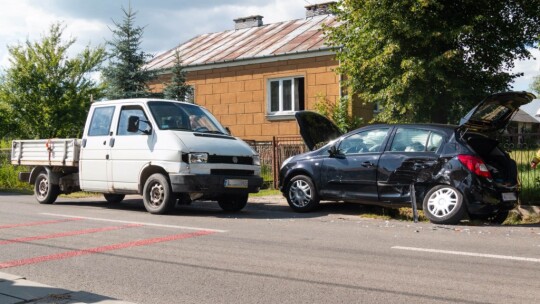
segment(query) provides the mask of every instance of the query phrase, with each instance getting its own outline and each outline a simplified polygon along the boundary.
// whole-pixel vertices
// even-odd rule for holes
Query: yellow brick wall
[[[266,116],[266,84],[268,79],[273,78],[300,76],[305,76],[305,108],[313,111],[317,96],[324,96],[334,103],[340,96],[339,76],[334,71],[338,63],[332,55],[311,58],[299,59],[207,70],[189,72],[187,76],[187,83],[195,87],[195,103],[209,109],[224,126],[229,127],[233,134],[242,138],[262,141],[271,140],[272,136],[299,135],[298,127],[294,118],[286,120],[269,120]],[[154,90],[159,91],[170,76],[164,75],[150,86]]]

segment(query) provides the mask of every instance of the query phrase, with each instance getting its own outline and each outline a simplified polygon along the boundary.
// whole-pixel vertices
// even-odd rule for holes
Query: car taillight
[[[467,167],[470,171],[479,176],[484,177],[490,179],[492,178],[491,174],[488,169],[486,165],[482,159],[478,157],[470,155],[464,155],[462,154],[457,156],[460,162]]]

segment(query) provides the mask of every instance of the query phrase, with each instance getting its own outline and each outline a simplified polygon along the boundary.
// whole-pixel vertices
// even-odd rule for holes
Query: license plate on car
[[[248,188],[248,180],[242,179],[225,179],[224,183],[224,187],[227,188]]]
[[[507,193],[502,193],[502,197],[503,201],[513,201],[517,200],[517,196],[515,192],[511,192]]]

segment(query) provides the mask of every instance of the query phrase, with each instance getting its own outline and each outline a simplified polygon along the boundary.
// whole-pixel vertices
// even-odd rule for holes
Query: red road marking
[[[93,233],[109,231],[121,229],[144,226],[141,224],[127,224],[129,225],[116,226],[88,229],[73,231],[64,232],[52,234],[29,237],[20,238],[8,240],[0,241],[0,245],[10,244],[12,243],[29,242],[37,240],[41,240],[55,238]]]
[[[0,269],[20,266],[37,263],[85,255],[109,251],[139,246],[143,246],[163,242],[178,240],[207,235],[215,233],[214,231],[198,231],[198,232],[179,234],[162,237],[141,240],[104,246],[81,250],[69,251],[57,254],[50,255],[31,258],[4,262],[0,262]]]
[[[59,223],[73,221],[84,220],[81,218],[67,218],[69,219],[53,220],[36,222],[24,223],[6,225],[0,226],[0,229],[4,229],[11,228],[29,226],[35,226],[42,225]]]

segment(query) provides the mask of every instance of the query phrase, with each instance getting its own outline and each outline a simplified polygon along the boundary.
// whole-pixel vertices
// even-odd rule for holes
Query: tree
[[[334,10],[340,26],[325,28],[329,43],[337,48],[337,57],[340,62],[339,72],[348,76],[348,83],[353,93],[358,95],[363,102],[380,103],[383,111],[374,119],[389,122],[457,122],[462,115],[488,94],[509,89],[509,83],[520,75],[507,72],[513,67],[513,60],[531,58],[528,47],[534,46],[540,34],[540,0],[364,0],[341,0]]]
[[[102,74],[104,81],[107,86],[106,97],[110,99],[141,97],[152,95],[148,89],[147,83],[155,77],[155,72],[148,70],[144,66],[153,56],[140,50],[144,28],[135,26],[134,22],[136,14],[129,5],[127,10],[122,7],[124,18],[122,23],[118,23],[113,20],[115,28],[111,30],[113,34],[113,39],[106,44],[112,48],[109,51],[110,61],[108,66],[102,70]]]
[[[187,73],[183,69],[181,58],[177,49],[175,52],[175,60],[174,65],[171,71],[172,73],[171,81],[166,85],[163,91],[163,94],[166,99],[170,99],[182,101],[187,101],[194,102],[189,98],[193,96],[193,91],[192,87],[186,84],[186,77]]]
[[[330,101],[322,95],[317,95],[316,98],[315,108],[318,113],[328,118],[344,133],[351,131],[359,127],[363,122],[362,118],[357,117],[353,116],[349,113],[349,97],[347,96],[342,97],[335,103]]]
[[[35,138],[69,137],[80,135],[92,97],[99,98],[103,95],[103,88],[92,79],[92,73],[96,71],[105,58],[105,51],[103,47],[99,47],[92,49],[88,46],[80,53],[72,58],[68,58],[68,50],[77,40],[73,38],[63,42],[62,37],[64,27],[59,22],[50,26],[48,34],[43,36],[39,42],[32,42],[27,40],[25,44],[7,47],[11,56],[10,63],[0,84],[0,108],[11,116],[11,121],[2,121],[6,125],[14,125],[12,136]]]

